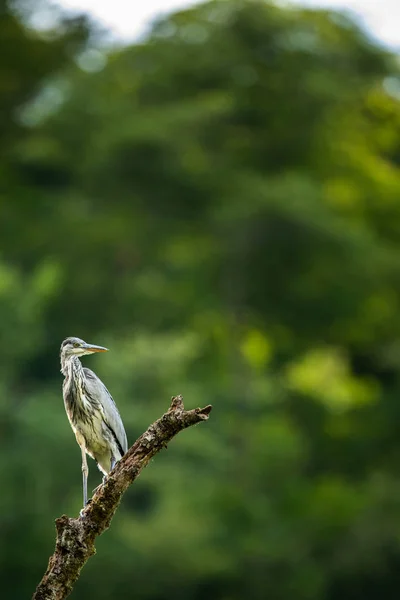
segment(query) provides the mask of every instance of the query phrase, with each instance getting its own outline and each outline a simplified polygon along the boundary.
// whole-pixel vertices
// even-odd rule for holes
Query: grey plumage
[[[88,354],[108,351],[104,347],[88,344],[77,337],[69,337],[63,341],[60,352],[61,370],[64,376],[63,389],[63,395],[66,412],[82,453],[83,493],[84,506],[87,502],[87,482],[88,470],[86,453],[96,461],[101,472],[106,476],[125,453],[128,447],[126,433],[119,412],[111,395],[105,386],[95,373],[81,364],[79,357]]]

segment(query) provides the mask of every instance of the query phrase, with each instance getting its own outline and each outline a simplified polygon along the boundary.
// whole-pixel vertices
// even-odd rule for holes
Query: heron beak
[[[108,350],[107,348],[100,346],[89,344],[85,344],[84,348],[85,350],[86,351],[92,353],[103,352],[107,352]]]

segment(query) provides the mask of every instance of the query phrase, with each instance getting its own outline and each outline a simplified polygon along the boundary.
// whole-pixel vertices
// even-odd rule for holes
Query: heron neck
[[[62,374],[66,377],[71,376],[73,372],[79,376],[83,372],[83,368],[81,362],[77,356],[72,355],[67,357],[61,357],[61,370]]]

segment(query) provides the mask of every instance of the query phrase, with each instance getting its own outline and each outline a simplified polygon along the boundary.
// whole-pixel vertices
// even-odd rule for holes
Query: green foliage
[[[212,403],[215,409],[207,426],[186,432],[150,465],[126,496],[109,532],[99,540],[98,553],[84,570],[73,594],[74,598],[109,598],[223,600],[375,598],[378,590],[389,600],[396,597],[400,556],[399,418],[400,312],[400,107],[394,84],[400,77],[395,57],[371,43],[352,21],[334,12],[280,8],[256,1],[220,0],[161,19],[143,43],[107,54],[105,68],[81,70],[82,50],[89,34],[86,21],[64,22],[57,35],[44,37],[27,29],[3,3],[0,19],[1,44],[13,50],[13,60],[0,60],[1,195],[0,324],[0,434],[2,474],[0,568],[4,597],[28,598],[43,572],[54,541],[53,518],[63,513],[77,514],[80,507],[80,454],[63,411],[58,346],[66,335],[76,335],[111,348],[110,354],[88,359],[112,392],[120,408],[130,442],[167,408],[170,395],[182,392],[188,406]],[[90,476],[94,488],[100,477],[93,463]]]

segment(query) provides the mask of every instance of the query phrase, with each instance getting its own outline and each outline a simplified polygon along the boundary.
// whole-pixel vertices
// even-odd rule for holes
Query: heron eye
[[[73,342],[73,347],[76,348],[80,347],[80,343],[79,342],[75,342],[74,344]]]

